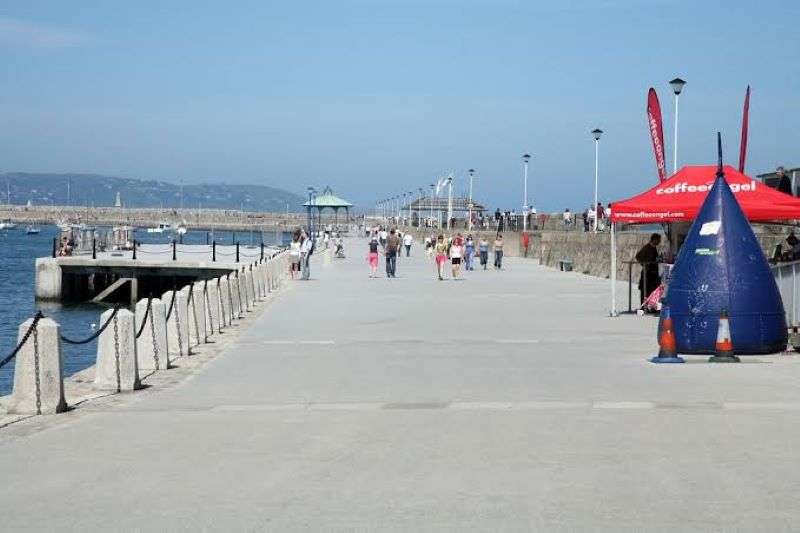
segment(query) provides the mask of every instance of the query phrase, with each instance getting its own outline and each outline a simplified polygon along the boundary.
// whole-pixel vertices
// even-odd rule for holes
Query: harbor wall
[[[36,206],[0,205],[0,220],[8,219],[22,225],[33,224],[56,224],[62,221],[104,226],[127,225],[138,227],[153,227],[163,221],[175,225],[182,222],[189,229],[244,231],[256,230],[269,231],[289,231],[307,224],[307,217],[305,213],[275,213],[209,209],[179,209],[49,206]],[[342,210],[338,217],[327,210],[321,217],[322,224],[346,223],[349,219]]]

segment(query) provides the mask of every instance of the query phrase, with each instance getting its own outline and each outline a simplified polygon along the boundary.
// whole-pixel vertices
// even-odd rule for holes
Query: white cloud
[[[0,16],[0,45],[40,49],[57,49],[78,46],[88,41],[89,35],[84,32],[24,21],[18,19]]]

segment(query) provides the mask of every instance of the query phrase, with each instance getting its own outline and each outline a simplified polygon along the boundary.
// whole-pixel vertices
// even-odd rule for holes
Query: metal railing
[[[770,266],[783,302],[784,310],[786,317],[787,326],[792,327],[798,325],[798,320],[800,317],[800,283],[797,276],[800,275],[800,261],[792,261],[785,263],[780,263]]]

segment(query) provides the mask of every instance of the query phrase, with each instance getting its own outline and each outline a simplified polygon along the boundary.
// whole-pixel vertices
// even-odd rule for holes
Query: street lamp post
[[[411,208],[411,201],[413,193],[412,191],[408,191],[407,194],[408,201],[407,205],[408,209],[408,221],[406,225],[412,226]]]
[[[396,205],[397,221],[396,221],[398,226],[401,225],[402,221],[402,214],[401,210],[402,204],[402,200],[405,196],[401,194],[399,194],[395,197],[396,199]]]
[[[448,191],[448,200],[447,223],[447,227],[448,231],[452,229],[451,227],[452,213],[452,188],[453,176],[451,175],[447,177]]]
[[[313,203],[314,187],[308,187],[307,190],[309,197],[307,215],[307,228],[310,236],[311,236],[313,219],[312,214],[312,207]]]
[[[473,198],[473,182],[475,170],[470,168],[468,172],[470,180],[469,183],[469,198],[468,203],[469,201],[468,225],[470,232],[472,229],[472,220]]]
[[[673,154],[673,174],[677,172],[678,150],[678,117],[679,97],[686,82],[677,77],[669,82],[674,93],[674,131]]]
[[[434,184],[430,184],[431,191],[430,204],[430,215],[429,219],[432,226],[434,207],[434,201],[433,203],[435,189],[436,185]]]
[[[597,128],[591,131],[595,141],[595,169],[594,192],[594,200],[593,209],[595,212],[593,223],[593,232],[597,234],[598,218],[599,213],[597,208],[598,204],[598,174],[599,152],[599,141],[603,131]]]
[[[531,156],[527,153],[522,156],[524,171],[524,190],[523,213],[523,231],[527,231],[527,223],[528,201],[528,166]]]
[[[424,189],[421,187],[418,188],[419,194],[419,199],[417,209],[418,222],[417,224],[418,228],[422,228],[421,221],[421,214],[422,202],[424,195]]]

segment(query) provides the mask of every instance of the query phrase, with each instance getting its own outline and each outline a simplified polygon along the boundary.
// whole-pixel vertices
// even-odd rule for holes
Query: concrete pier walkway
[[[313,265],[311,282],[296,282],[242,333],[237,343],[186,382],[106,409],[79,409],[45,431],[25,432],[16,425],[0,430],[0,502],[4,529],[143,530],[512,530],[791,530],[800,526],[800,453],[794,439],[800,435],[800,367],[797,356],[754,357],[738,365],[712,366],[699,357],[683,365],[652,365],[645,360],[655,353],[655,319],[630,316],[608,319],[608,281],[544,268],[522,259],[507,259],[505,271],[468,272],[462,281],[437,281],[419,246],[398,262],[398,279],[369,279],[363,240],[347,240],[349,259]]]

